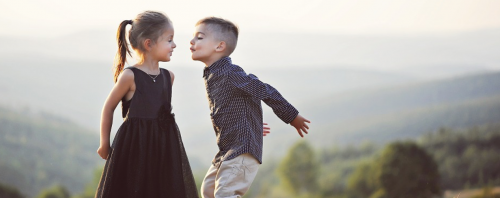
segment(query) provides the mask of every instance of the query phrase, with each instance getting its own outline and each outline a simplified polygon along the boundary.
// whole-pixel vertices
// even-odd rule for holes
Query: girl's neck
[[[157,72],[159,69],[159,62],[151,59],[148,59],[146,58],[136,64],[135,67],[140,68],[144,71],[148,73],[157,73]]]

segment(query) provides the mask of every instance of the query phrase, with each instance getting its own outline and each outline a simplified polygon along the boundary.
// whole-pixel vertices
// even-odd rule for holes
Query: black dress
[[[132,99],[128,101],[122,101],[122,110],[124,121],[118,130],[113,141],[96,194],[97,198],[162,198],[166,197],[179,198],[185,198],[198,197],[197,189],[174,116],[171,112],[171,101],[172,89],[170,74],[166,69],[160,69],[160,75],[153,81],[152,76],[134,67],[128,67],[134,74],[136,89]]]

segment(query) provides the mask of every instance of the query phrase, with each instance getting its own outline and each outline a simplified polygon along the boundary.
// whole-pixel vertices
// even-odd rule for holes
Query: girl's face
[[[156,43],[151,47],[151,52],[153,56],[154,57],[159,61],[166,62],[170,61],[173,51],[174,48],[176,48],[176,45],[173,40],[174,32],[173,28],[171,27],[164,31],[163,33],[158,39]]]
[[[206,63],[210,61],[210,59],[214,53],[216,48],[218,44],[208,30],[205,24],[201,24],[196,27],[194,37],[190,42],[191,46],[190,49],[192,53],[192,59]]]

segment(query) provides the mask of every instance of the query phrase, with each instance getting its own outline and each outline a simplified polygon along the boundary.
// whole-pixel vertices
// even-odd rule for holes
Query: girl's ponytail
[[[114,68],[115,69],[114,80],[115,84],[117,81],[118,77],[123,70],[124,66],[126,62],[126,58],[127,54],[131,57],[131,53],[128,47],[128,45],[126,39],[126,28],[127,24],[131,24],[134,22],[131,20],[123,20],[125,21],[121,22],[117,31],[117,37],[118,49],[117,53],[115,57]]]
[[[126,34],[126,26],[129,24],[133,25],[129,32],[128,38],[130,43],[131,48],[135,50],[136,54],[144,58],[144,54],[147,50],[140,43],[146,39],[150,39],[155,42],[156,42],[163,32],[169,28],[172,28],[171,23],[168,17],[164,14],[160,12],[152,11],[146,11],[141,13],[133,20],[125,20],[121,22],[118,29],[117,34],[118,51],[115,57],[114,64],[114,81],[116,84],[118,77],[122,72],[126,62],[127,54],[131,57],[131,52],[129,48],[129,43],[127,43]]]

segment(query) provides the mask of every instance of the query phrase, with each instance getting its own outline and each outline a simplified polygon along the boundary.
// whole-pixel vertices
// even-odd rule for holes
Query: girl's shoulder
[[[118,82],[125,83],[127,84],[131,82],[134,82],[134,71],[133,73],[132,68],[128,67],[129,68],[124,69],[122,73],[118,76]]]
[[[134,70],[133,72],[134,67],[127,67],[127,69],[126,67],[120,75],[123,75],[123,77],[127,77],[128,78],[132,77],[133,79],[134,75]]]

